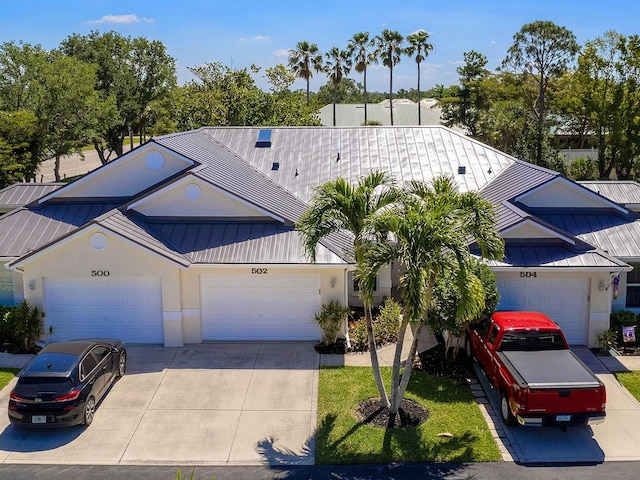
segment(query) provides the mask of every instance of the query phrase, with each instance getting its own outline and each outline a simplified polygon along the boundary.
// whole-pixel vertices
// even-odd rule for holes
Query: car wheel
[[[83,422],[87,427],[91,424],[93,420],[95,415],[96,403],[94,396],[89,396],[85,403],[84,412],[84,417]]]
[[[126,360],[127,362],[126,356],[126,352],[124,351],[123,350],[120,354],[118,363],[118,367],[117,376],[121,377],[125,374],[126,370]]]
[[[501,398],[501,403],[500,407],[502,419],[506,426],[511,426],[516,424],[516,420],[510,409],[509,400],[507,395],[503,394]]]

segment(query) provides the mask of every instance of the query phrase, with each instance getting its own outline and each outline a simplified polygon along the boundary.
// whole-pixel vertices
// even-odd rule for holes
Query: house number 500
[[[94,277],[108,277],[110,274],[111,273],[107,270],[95,270],[91,271],[91,276]]]
[[[268,268],[252,268],[251,273],[260,275],[261,274],[267,274],[268,272]]]

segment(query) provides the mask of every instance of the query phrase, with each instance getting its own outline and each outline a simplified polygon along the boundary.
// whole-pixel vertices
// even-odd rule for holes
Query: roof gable
[[[63,188],[41,199],[40,203],[51,199],[86,198],[129,198],[161,182],[194,165],[194,161],[153,143],[147,143],[101,167]]]
[[[523,205],[529,209],[536,209],[540,210],[561,208],[574,210],[579,209],[585,210],[590,209],[612,209],[622,213],[627,213],[624,208],[584,187],[561,176],[558,176],[553,179],[530,190],[516,197],[515,201]]]
[[[274,219],[273,215],[261,208],[231,194],[192,174],[189,174],[139,199],[128,205],[127,209],[136,211],[147,217],[214,218],[269,218]],[[282,221],[279,217],[275,219]]]

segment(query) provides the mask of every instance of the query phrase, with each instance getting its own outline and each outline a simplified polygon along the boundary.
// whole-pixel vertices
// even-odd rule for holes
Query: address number
[[[107,270],[92,270],[91,272],[91,276],[94,277],[108,277],[110,274],[111,273]]]
[[[256,274],[259,275],[264,274],[268,274],[268,268],[252,268],[251,271],[252,274]]]
[[[520,272],[520,277],[523,278],[537,278],[537,272],[531,272],[527,271],[529,272]]]

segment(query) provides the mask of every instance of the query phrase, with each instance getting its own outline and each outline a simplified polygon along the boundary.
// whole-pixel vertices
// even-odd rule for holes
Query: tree
[[[444,271],[436,280],[431,305],[427,314],[427,320],[430,327],[435,334],[442,334],[446,331],[450,333],[447,339],[447,344],[445,348],[445,358],[453,352],[453,358],[456,358],[460,347],[459,343],[455,345],[454,352],[450,351],[453,338],[460,340],[463,336],[464,328],[469,322],[461,322],[457,315],[458,307],[461,296],[456,283],[451,281],[454,272]],[[481,317],[487,317],[493,314],[500,300],[500,296],[497,288],[495,275],[489,266],[477,260],[471,262],[471,272],[478,277],[482,285],[484,294],[484,307],[480,313]]]
[[[289,66],[295,72],[298,77],[306,80],[306,95],[307,105],[309,104],[310,88],[310,80],[313,76],[313,70],[319,73],[322,69],[322,56],[316,44],[312,44],[307,41],[302,41],[297,43],[296,50],[290,49],[288,58]]]
[[[39,143],[37,133],[38,120],[34,113],[30,111],[20,110],[22,111],[0,111],[0,189],[17,182],[32,178],[35,174],[40,160],[38,156]]]
[[[564,27],[560,27],[549,21],[536,21],[525,25],[514,36],[514,41],[502,63],[502,68],[510,67],[524,76],[531,76],[537,84],[537,95],[531,107],[536,120],[536,163],[543,166],[543,144],[546,140],[548,132],[545,131],[548,109],[547,91],[551,82],[565,73],[569,65],[579,51],[579,47],[573,33]]]
[[[334,88],[329,81],[326,85],[321,86],[315,96],[315,99],[318,105],[327,105],[333,102],[334,92],[336,93],[336,103],[349,103],[351,104],[363,102],[363,85],[350,78],[343,78],[339,85]]]
[[[55,157],[54,171],[56,182],[61,180],[59,169],[61,157],[80,152],[82,148],[90,142],[95,124],[95,111],[97,103],[97,93],[94,89],[95,70],[93,66],[85,63],[73,57],[64,56],[58,52],[52,52],[50,61],[44,66],[40,80],[43,92],[35,111],[38,118],[38,130],[43,146],[44,155],[42,159]]]
[[[93,30],[89,35],[83,36],[74,34],[62,42],[60,48],[64,54],[75,57],[96,67],[95,87],[99,94],[96,134],[93,139],[93,143],[102,163],[106,164],[114,153],[118,157],[124,153],[124,137],[131,135],[136,127],[143,137],[148,122],[147,114],[150,103],[160,101],[171,93],[176,83],[175,60],[166,53],[166,48],[160,41],[149,41],[143,37],[134,38],[124,37],[116,32],[101,33]]]
[[[495,219],[491,204],[474,192],[459,193],[453,178],[438,177],[429,185],[422,182],[410,182],[406,188],[407,194],[403,201],[386,209],[376,216],[370,227],[374,232],[390,232],[388,241],[378,241],[366,250],[360,273],[361,284],[371,284],[379,268],[395,259],[399,260],[405,269],[400,281],[404,310],[397,342],[392,369],[390,415],[397,414],[410,379],[419,338],[427,312],[430,308],[437,279],[444,272],[448,272],[450,280],[455,282],[460,295],[456,315],[458,322],[477,317],[484,308],[484,294],[481,282],[473,272],[474,257],[469,253],[469,238],[476,240],[483,258],[498,259],[504,255],[504,244],[495,228]],[[416,325],[413,339],[404,370],[401,375],[401,362],[403,341],[409,321]]]
[[[460,86],[453,97],[442,101],[443,115],[444,124],[448,126],[459,125],[465,128],[471,137],[477,138],[479,133],[481,117],[488,108],[489,94],[486,90],[484,80],[489,77],[489,72],[486,68],[487,60],[485,56],[475,51],[464,52],[465,65],[457,69],[460,79]]]
[[[348,75],[350,71],[351,65],[349,54],[346,50],[341,50],[334,46],[330,51],[326,53],[326,57],[325,70],[333,87],[333,126],[336,126],[336,107],[338,88],[342,81],[344,76]]]
[[[397,201],[400,195],[391,178],[386,173],[374,171],[359,179],[355,186],[340,177],[320,185],[313,192],[308,208],[297,222],[297,227],[303,237],[306,251],[314,262],[317,244],[325,237],[340,230],[352,233],[357,276],[363,265],[365,253],[371,246],[375,238],[368,228],[374,217]],[[389,402],[381,375],[373,330],[372,311],[373,281],[360,283],[359,294],[364,306],[365,320],[367,328],[369,350],[373,372],[380,396],[382,407],[389,407]]]
[[[419,30],[407,36],[407,41],[409,42],[409,46],[406,50],[407,55],[411,56],[415,54],[415,59],[417,66],[417,90],[418,96],[417,100],[418,106],[418,125],[421,125],[420,88],[420,80],[421,76],[420,65],[423,60],[427,57],[429,52],[433,50],[433,45],[427,41],[430,35],[424,30]]]
[[[47,59],[47,52],[42,49],[40,45],[33,45],[26,43],[7,42],[0,46],[0,110],[15,111],[33,110],[38,101],[42,91],[39,87],[38,81]]]
[[[389,92],[390,122],[394,126],[393,115],[393,69],[400,61],[401,57],[405,52],[403,47],[404,37],[396,31],[391,31],[385,28],[380,35],[376,37],[376,42],[378,54],[382,61],[383,65],[389,68]]]
[[[377,63],[378,58],[375,49],[375,40],[369,37],[369,32],[360,32],[355,34],[348,42],[347,49],[354,63],[354,69],[359,73],[363,73],[363,88],[364,118],[364,124],[368,124],[367,107],[368,100],[367,91],[367,67],[373,63]]]

